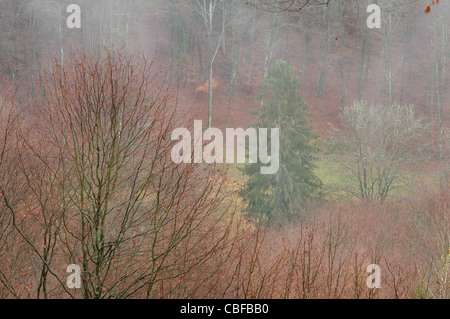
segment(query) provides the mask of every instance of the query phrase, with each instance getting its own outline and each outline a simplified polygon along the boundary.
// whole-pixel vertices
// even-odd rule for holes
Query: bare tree
[[[433,108],[433,115],[436,108],[438,112],[439,126],[439,137],[440,157],[443,158],[444,138],[444,130],[443,123],[445,99],[446,95],[445,93],[446,87],[446,61],[448,49],[448,10],[445,5],[441,10],[438,11],[436,19],[434,22],[434,35],[430,40],[433,52],[434,65],[431,69],[433,74],[432,79],[431,105]],[[432,104],[435,96],[436,107]]]
[[[351,106],[343,108],[341,115],[344,127],[342,130],[334,129],[338,140],[345,153],[338,158],[346,177],[350,183],[347,190],[353,195],[363,200],[375,200],[383,202],[394,188],[399,187],[398,183],[402,177],[402,171],[406,166],[419,160],[425,147],[430,143],[430,132],[431,124],[424,123],[423,119],[416,117],[413,106],[392,105],[387,107],[380,105],[369,105],[364,102],[356,102]]]
[[[175,108],[171,107],[173,101],[167,91],[156,84],[160,79],[150,74],[150,66],[144,58],[127,57],[115,52],[109,52],[105,57],[93,59],[83,56],[76,58],[73,67],[66,69],[56,65],[46,87],[47,117],[56,155],[62,165],[59,185],[64,191],[63,199],[71,209],[64,217],[65,228],[61,239],[71,263],[81,262],[84,273],[83,284],[83,294],[85,298],[124,298],[145,292],[146,297],[154,297],[154,285],[161,277],[168,278],[179,275],[180,259],[174,260],[171,255],[180,253],[179,248],[189,238],[190,248],[183,250],[187,257],[186,263],[196,263],[205,258],[218,246],[214,243],[199,255],[193,254],[192,249],[205,238],[199,232],[221,233],[218,225],[227,208],[226,192],[221,192],[225,176],[211,165],[205,168],[199,166],[174,164],[170,157],[171,149],[174,144],[170,137],[175,124]],[[224,239],[219,236],[216,241]]]
[[[13,297],[17,298],[21,296],[21,287],[16,287],[14,278],[18,276],[21,267],[25,267],[20,258],[21,253],[27,254],[22,249],[21,245],[16,244],[21,241],[14,229],[14,222],[13,218],[7,209],[8,205],[16,206],[23,191],[17,187],[15,178],[17,169],[17,153],[15,153],[16,133],[16,129],[18,122],[18,113],[14,106],[0,99],[0,200],[0,298]],[[9,202],[5,202],[4,197],[8,193]]]
[[[6,116],[2,131],[0,146],[0,206],[1,210],[0,221],[0,256],[6,253],[9,263],[0,266],[0,293],[15,296],[21,296],[12,282],[15,270],[12,263],[16,257],[27,264],[28,285],[36,292],[28,292],[28,296],[50,298],[65,296],[91,298],[124,298],[136,296],[151,298],[168,296],[191,297],[207,280],[190,282],[188,292],[186,281],[181,280],[197,273],[200,266],[221,255],[222,249],[229,249],[229,238],[236,228],[238,219],[233,218],[235,191],[228,189],[225,171],[212,165],[175,164],[171,158],[171,150],[175,142],[171,138],[172,130],[181,124],[176,118],[176,100],[161,83],[158,73],[151,72],[151,65],[141,56],[128,57],[115,50],[95,58],[79,55],[67,60],[64,66],[56,60],[44,82],[44,102],[40,105],[43,117],[29,134],[15,129],[17,120],[14,112],[0,113]],[[65,270],[69,264],[80,264],[82,271],[82,290],[77,292],[67,288]],[[10,247],[19,239],[21,243],[17,247],[25,250],[26,256],[22,257]],[[170,283],[170,288],[158,287],[163,283]],[[208,279],[216,273],[212,269]]]
[[[226,25],[223,20],[221,26],[221,30],[219,38],[216,45],[213,45],[213,36],[214,26],[213,22],[216,11],[221,7],[223,11],[223,4],[224,0],[195,0],[197,6],[197,10],[203,19],[206,28],[207,38],[207,44],[208,78],[208,92],[209,96],[208,105],[208,128],[212,127],[211,126],[212,116],[212,94],[213,70],[213,66],[216,56],[224,35]],[[224,18],[224,15],[221,17]]]
[[[401,70],[397,69],[402,65],[396,66],[394,59],[394,57],[392,44],[396,33],[401,22],[405,20],[405,16],[412,13],[411,10],[414,6],[417,0],[400,0],[390,1],[382,0],[378,2],[383,12],[385,18],[379,33],[375,32],[382,40],[384,48],[383,56],[384,60],[384,78],[382,84],[380,95],[387,90],[388,100],[388,104],[393,104],[394,100],[395,78],[396,73]],[[421,5],[419,10],[422,11]]]

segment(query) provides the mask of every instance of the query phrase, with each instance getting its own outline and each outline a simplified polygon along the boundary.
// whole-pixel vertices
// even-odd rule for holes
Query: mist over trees
[[[83,0],[75,1],[81,8],[80,29],[67,26],[69,0],[0,0],[0,298],[252,298],[450,298],[450,191],[450,119],[447,63],[450,50],[448,39],[449,2],[443,1],[376,1],[381,9],[381,29],[367,26],[369,0]],[[174,163],[170,155],[176,141],[170,136],[175,128],[192,128],[193,120],[203,120],[203,128],[280,128],[279,170],[272,176],[259,173],[264,163]],[[367,265],[378,264],[382,270],[382,289],[371,289],[366,285]],[[72,269],[80,268],[80,287],[72,289],[67,279]],[[273,140],[267,136],[268,151]]]

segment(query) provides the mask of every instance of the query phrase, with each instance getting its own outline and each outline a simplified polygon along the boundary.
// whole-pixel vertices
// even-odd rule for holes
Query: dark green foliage
[[[247,200],[247,211],[259,221],[268,224],[289,222],[301,217],[301,207],[322,184],[313,172],[314,167],[313,162],[315,158],[314,154],[317,150],[309,143],[315,136],[312,131],[310,123],[308,109],[299,92],[300,83],[285,61],[276,61],[269,73],[266,82],[262,87],[264,98],[264,105],[258,110],[254,114],[259,116],[258,127],[265,128],[280,128],[280,166],[278,172],[272,175],[261,175],[260,170],[262,163],[246,165],[243,172],[250,177],[241,193]],[[269,151],[271,141],[267,144]]]

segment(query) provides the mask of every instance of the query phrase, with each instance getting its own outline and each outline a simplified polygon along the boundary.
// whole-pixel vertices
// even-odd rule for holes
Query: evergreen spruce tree
[[[258,127],[271,129],[278,127],[280,131],[280,164],[278,172],[272,175],[261,175],[260,168],[264,164],[260,163],[254,164],[247,164],[243,170],[249,178],[241,194],[247,201],[247,211],[259,221],[268,224],[292,221],[300,217],[301,206],[322,184],[313,172],[316,148],[310,144],[311,139],[315,137],[312,130],[307,106],[299,93],[300,82],[284,60],[275,62],[268,75],[266,82],[261,85],[264,96],[264,105],[254,113],[259,116]],[[269,140],[267,150],[271,149]]]

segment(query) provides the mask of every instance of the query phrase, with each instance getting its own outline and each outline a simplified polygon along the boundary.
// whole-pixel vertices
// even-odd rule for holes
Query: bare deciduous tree
[[[225,171],[212,165],[175,164],[171,158],[171,149],[176,142],[171,139],[172,130],[180,124],[176,118],[176,102],[144,57],[128,56],[113,50],[95,58],[77,54],[63,65],[56,60],[44,83],[44,100],[41,106],[43,117],[33,136],[14,129],[11,112],[2,134],[6,143],[0,143],[1,179],[0,188],[1,202],[0,229],[6,237],[10,232],[24,242],[17,247],[27,248],[25,260],[31,263],[29,268],[30,286],[37,292],[28,294],[34,297],[54,298],[64,296],[91,298],[163,297],[168,296],[188,297],[205,284],[202,280],[189,285],[192,291],[182,292],[187,283],[178,278],[187,278],[204,264],[229,246],[229,238],[238,225],[239,218],[233,218],[235,191],[228,187]],[[82,270],[82,288],[79,292],[67,289],[65,268],[70,264],[78,264]],[[6,293],[16,296],[15,287],[8,280],[14,278],[9,269],[0,268],[0,282]],[[0,236],[0,243],[5,243],[5,250],[13,244],[12,239]],[[171,283],[170,289],[155,290],[160,282]]]
[[[220,35],[216,46],[213,45],[213,36],[214,26],[213,22],[216,11],[220,8],[224,9],[223,4],[224,0],[195,0],[196,4],[197,10],[203,19],[205,25],[207,36],[208,76],[208,92],[209,96],[208,103],[208,128],[210,128],[212,123],[212,108],[213,70],[213,66],[217,53],[222,41],[224,34],[226,25],[224,20],[222,22]],[[223,14],[222,19],[226,18]]]
[[[380,105],[369,105],[364,102],[356,102],[351,106],[343,108],[341,115],[344,127],[342,130],[335,129],[339,143],[347,153],[338,158],[346,177],[350,183],[347,191],[363,200],[376,200],[383,202],[391,191],[398,186],[397,182],[402,179],[402,171],[406,166],[419,160],[424,149],[430,142],[430,133],[431,124],[424,123],[423,119],[416,117],[413,106],[392,105],[387,107]]]

